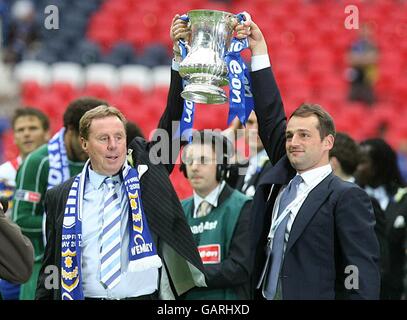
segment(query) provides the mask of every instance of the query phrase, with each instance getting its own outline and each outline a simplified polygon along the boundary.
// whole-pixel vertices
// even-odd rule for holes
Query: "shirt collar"
[[[194,196],[194,217],[196,212],[196,211],[203,200],[205,200],[210,203],[213,207],[217,207],[218,203],[218,199],[225,185],[225,181],[221,181],[223,182],[219,184],[204,198],[200,197],[195,191],[193,192]]]
[[[330,164],[328,164],[323,166],[304,172],[300,174],[304,181],[307,186],[311,185],[311,184],[321,176],[324,174],[329,172],[330,173],[332,172],[332,168]]]
[[[89,167],[88,174],[89,181],[95,190],[97,190],[102,187],[102,185],[104,181],[108,176],[102,175],[94,171]],[[121,176],[118,174],[114,176],[111,176],[114,181],[120,182],[121,180]]]

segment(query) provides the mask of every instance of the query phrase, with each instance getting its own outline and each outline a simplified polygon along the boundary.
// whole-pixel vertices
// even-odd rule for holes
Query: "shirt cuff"
[[[268,54],[263,54],[265,55],[260,55],[252,56],[251,61],[251,70],[252,72],[267,68],[271,66],[269,56]]]
[[[178,72],[179,70],[179,63],[174,60],[176,59],[173,59],[172,62],[172,68],[173,70]]]

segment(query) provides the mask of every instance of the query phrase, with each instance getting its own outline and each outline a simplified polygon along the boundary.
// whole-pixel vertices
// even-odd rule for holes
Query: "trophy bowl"
[[[187,83],[181,95],[184,99],[198,103],[209,104],[221,104],[228,101],[225,91],[221,87],[228,84],[227,74],[228,72],[224,57],[230,45],[233,34],[233,25],[236,18],[233,14],[227,12],[212,10],[193,10],[188,12],[189,21],[191,29],[191,42],[188,53],[184,60],[180,63],[179,72],[181,76]]]

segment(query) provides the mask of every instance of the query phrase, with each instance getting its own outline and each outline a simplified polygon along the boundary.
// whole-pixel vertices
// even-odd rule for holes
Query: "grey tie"
[[[279,276],[282,263],[283,253],[284,249],[285,233],[287,222],[288,222],[289,214],[287,214],[285,218],[280,223],[275,231],[273,239],[271,254],[271,265],[269,269],[266,286],[264,292],[267,299],[271,300],[275,298]],[[302,178],[300,175],[296,175],[291,181],[281,196],[280,201],[277,217],[279,217],[286,207],[296,198],[297,191],[298,185],[302,182]]]

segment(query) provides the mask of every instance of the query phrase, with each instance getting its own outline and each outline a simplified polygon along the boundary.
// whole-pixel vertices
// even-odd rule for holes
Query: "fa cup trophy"
[[[233,33],[233,24],[237,17],[231,13],[212,10],[193,10],[188,12],[188,16],[191,29],[191,42],[188,47],[189,51],[187,55],[180,65],[179,74],[188,82],[181,95],[184,99],[198,103],[211,104],[220,104],[224,103],[228,100],[225,92],[221,87],[228,84],[227,76],[228,70],[225,62],[224,57],[227,52],[231,42]]]

